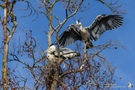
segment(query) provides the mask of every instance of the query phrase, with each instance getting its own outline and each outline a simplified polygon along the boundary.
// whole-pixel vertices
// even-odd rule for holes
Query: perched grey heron
[[[80,53],[78,53],[70,49],[66,48],[59,48],[60,55],[60,59],[65,60],[65,59],[69,59],[73,58],[77,56],[80,56]],[[50,47],[44,52],[47,52],[47,57],[49,61],[54,61],[55,62],[58,58],[58,50],[55,45],[50,45]]]
[[[85,42],[86,46],[87,49],[93,46],[91,41],[89,40],[93,40],[96,41],[105,31],[115,29],[121,26],[123,22],[123,17],[122,17],[119,15],[111,15],[101,14],[103,15],[98,15],[90,26],[86,27],[83,27],[81,23],[82,22],[76,21],[76,25],[73,24],[67,27],[67,28],[59,37],[59,38],[58,42],[60,46],[64,47],[69,45],[78,40]]]

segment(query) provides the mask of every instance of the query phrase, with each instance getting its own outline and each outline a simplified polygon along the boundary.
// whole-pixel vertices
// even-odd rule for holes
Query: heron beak
[[[47,50],[43,53],[47,53],[48,52],[48,48]]]
[[[79,27],[81,24],[77,22],[76,25],[77,26]]]
[[[80,26],[77,22],[76,26]]]

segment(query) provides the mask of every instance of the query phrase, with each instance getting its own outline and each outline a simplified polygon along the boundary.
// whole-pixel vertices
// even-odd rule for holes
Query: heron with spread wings
[[[83,27],[81,22],[80,21],[76,21],[76,25],[73,24],[67,27],[67,28],[59,37],[59,38],[58,42],[61,47],[64,47],[69,45],[73,43],[78,40],[83,41],[86,45],[87,50],[88,48],[93,47],[93,45],[91,41],[92,40],[96,41],[104,32],[108,30],[112,30],[117,28],[121,26],[123,23],[123,17],[120,15],[112,15],[100,14],[102,15],[98,15],[95,19],[90,26],[84,27]]]

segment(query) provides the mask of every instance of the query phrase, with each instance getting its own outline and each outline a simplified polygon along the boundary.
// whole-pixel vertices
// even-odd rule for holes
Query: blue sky
[[[114,67],[118,67],[117,68],[115,72],[115,77],[117,77],[116,85],[119,86],[126,86],[128,82],[131,82],[135,87],[135,47],[135,40],[134,42],[135,34],[135,17],[134,19],[135,14],[134,10],[135,6],[135,0],[120,0],[119,4],[123,4],[122,9],[127,11],[127,14],[122,15],[124,18],[124,25],[119,28],[115,30],[105,32],[96,42],[93,42],[95,45],[102,44],[110,40],[119,41],[122,45],[126,47],[126,49],[119,48],[118,50],[108,50],[103,52],[102,55],[106,57],[112,64]],[[19,37],[19,36],[23,37],[24,36],[23,32],[31,29],[33,32],[34,36],[40,44],[41,46],[42,44],[42,50],[48,49],[47,48],[47,38],[46,33],[48,29],[48,25],[45,16],[41,15],[40,15],[37,20],[33,22],[32,19],[33,21],[34,16],[31,16],[31,18],[17,18],[18,22],[18,30],[15,32],[14,37]],[[89,8],[86,12],[82,13],[79,13],[73,17],[76,19],[80,19],[78,18],[82,17],[81,21],[84,27],[90,25],[97,15],[102,14],[111,14],[110,10],[100,3],[93,0]],[[62,12],[63,10],[61,5],[60,7],[58,3],[54,8],[53,13],[55,14],[59,17],[60,17],[61,22],[64,18],[64,13]],[[63,27],[59,34],[60,34],[66,29],[69,24],[73,24],[76,22],[72,19],[74,18],[70,18],[66,24]],[[18,9],[17,10],[16,14],[20,17],[25,13]],[[20,8],[21,8],[23,4],[19,4],[15,7]],[[55,19],[53,23],[55,25],[53,26],[57,25],[57,23]],[[127,88],[121,88],[121,90],[127,90]],[[55,41],[55,38],[52,38],[52,41]],[[2,60],[2,55],[0,55],[0,59]],[[1,68],[1,61],[0,63],[0,70]],[[2,15],[2,12],[0,12],[0,15]],[[14,66],[14,64],[9,65],[12,66]],[[26,15],[28,14],[25,11]],[[122,78],[123,79],[118,79],[118,78]],[[1,30],[1,25],[0,28]],[[135,89],[134,87],[133,90]],[[1,36],[1,32],[0,34]]]

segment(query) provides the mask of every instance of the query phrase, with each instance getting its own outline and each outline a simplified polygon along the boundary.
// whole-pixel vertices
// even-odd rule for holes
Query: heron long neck
[[[82,31],[83,30],[82,23],[80,26],[80,30]]]
[[[84,29],[81,23],[80,28],[79,26],[82,36],[87,37],[88,32],[87,32],[85,28]]]

